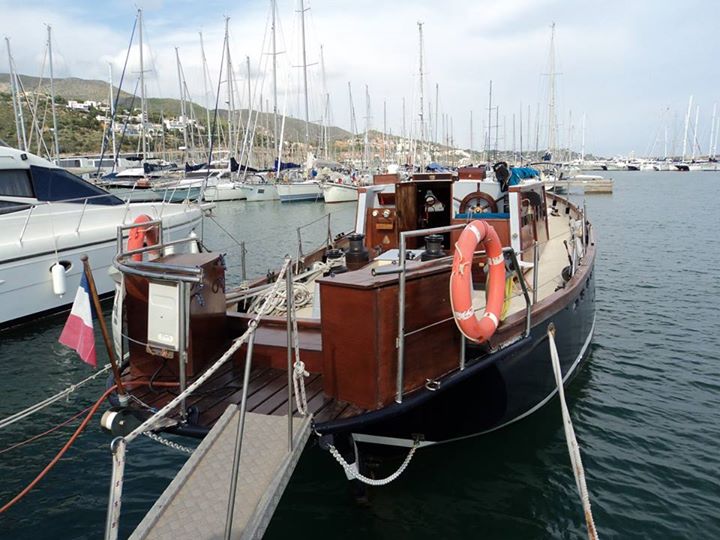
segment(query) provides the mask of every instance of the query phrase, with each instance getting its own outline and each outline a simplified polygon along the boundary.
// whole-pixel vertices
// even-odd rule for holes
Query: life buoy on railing
[[[158,244],[159,240],[158,228],[156,224],[148,227],[135,227],[130,229],[127,247],[129,251]],[[134,224],[146,223],[153,220],[147,214],[141,214],[134,220]],[[137,261],[142,261],[142,253],[137,253],[132,255],[132,260]],[[154,251],[149,253],[156,258],[158,256],[158,252]]]
[[[460,331],[470,340],[481,343],[489,339],[494,333],[499,323],[505,297],[505,266],[501,243],[497,233],[492,226],[482,220],[475,220],[466,226],[455,246],[455,252],[450,280],[450,296],[454,319]],[[481,243],[487,255],[487,264],[490,268],[486,296],[485,314],[479,320],[475,315],[472,303],[472,273],[471,268],[476,247]]]

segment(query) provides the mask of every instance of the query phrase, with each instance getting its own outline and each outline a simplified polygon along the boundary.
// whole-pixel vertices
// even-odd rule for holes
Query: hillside
[[[54,80],[55,93],[57,97],[66,100],[107,102],[109,97],[108,82],[75,78],[66,78]],[[147,98],[149,120],[159,123],[161,115],[165,118],[174,118],[180,114],[180,101],[172,98]],[[304,139],[305,128],[304,121],[289,117],[285,121],[284,138],[288,141],[300,141]],[[6,115],[0,113],[0,137],[9,142],[16,141],[13,114],[10,106],[9,123]],[[140,97],[123,91],[118,102],[118,109],[139,109]],[[20,75],[21,82],[27,92],[36,91],[40,82],[38,77]],[[328,138],[333,141],[346,139],[351,136],[349,132],[337,127],[329,127]],[[193,102],[192,107],[199,124],[205,126],[207,115],[206,108]],[[0,92],[9,95],[11,91],[9,74],[0,72]],[[322,129],[320,125],[310,123],[310,137],[312,141],[318,140]],[[272,126],[272,115],[260,112],[258,126]],[[83,146],[82,150],[75,145],[62,145],[63,130],[61,129],[61,146],[71,153],[91,151]],[[42,92],[49,93],[49,81],[45,78],[39,88]],[[223,124],[227,118],[227,110],[218,110],[219,121]],[[241,110],[240,114],[244,122],[247,122],[248,114],[247,110]],[[101,141],[101,129],[98,123],[96,141]],[[117,95],[118,89],[114,87],[114,95]],[[212,110],[210,116],[212,122]],[[11,131],[11,136],[7,135]]]

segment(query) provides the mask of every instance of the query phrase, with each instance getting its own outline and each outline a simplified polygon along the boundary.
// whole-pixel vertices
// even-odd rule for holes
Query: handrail
[[[199,377],[183,390],[168,403],[143,422],[128,435],[115,438],[110,445],[113,455],[113,469],[108,506],[105,540],[113,540],[117,538],[122,496],[122,490],[126,451],[127,445],[141,434],[156,429],[158,420],[163,418],[178,406],[183,404],[186,398],[196,390],[240,349],[242,345],[247,345],[247,356],[252,355],[252,346],[255,333],[272,297],[276,295],[286,272],[291,270],[291,259],[287,257],[283,266],[280,271],[272,289],[268,291],[264,304],[258,313],[248,324],[246,331],[236,339],[227,351]],[[247,393],[249,378],[250,364],[249,357],[246,362],[244,377],[243,396],[241,403],[241,429],[244,424],[245,413],[242,409],[244,403],[247,408]],[[236,454],[239,468],[239,459],[243,433],[239,431],[239,438],[236,438]],[[291,414],[288,422],[292,422]],[[146,226],[147,222],[139,225]]]
[[[405,296],[406,278],[408,273],[406,255],[406,240],[409,238],[449,232],[466,228],[466,223],[454,225],[400,232],[398,269],[377,270],[374,275],[399,273],[398,294],[398,334],[396,339],[397,355],[396,402],[402,404],[402,399],[404,379],[404,359],[405,337],[418,331],[405,333]],[[512,247],[506,247],[502,249],[503,255],[509,255],[512,265],[521,285],[526,302],[526,319],[525,334],[530,335],[532,302],[515,252]],[[462,371],[465,367],[465,340],[461,339],[459,366]],[[438,265],[447,261],[450,256],[434,260],[429,266]],[[439,321],[428,326],[432,326],[446,321]],[[533,269],[537,274],[537,266]]]

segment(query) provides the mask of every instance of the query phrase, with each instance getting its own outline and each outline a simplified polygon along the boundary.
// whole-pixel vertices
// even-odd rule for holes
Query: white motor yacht
[[[8,326],[36,316],[65,308],[72,304],[83,270],[81,256],[88,255],[99,294],[106,294],[114,291],[114,282],[107,272],[117,251],[118,226],[133,223],[142,214],[153,220],[162,219],[165,241],[183,238],[196,229],[199,234],[203,209],[196,203],[185,201],[181,203],[158,202],[138,203],[126,202],[35,155],[0,145],[0,293],[0,326]]]

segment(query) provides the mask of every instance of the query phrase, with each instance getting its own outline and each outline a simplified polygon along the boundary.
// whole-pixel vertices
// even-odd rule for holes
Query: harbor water
[[[587,196],[588,216],[594,225],[599,251],[596,270],[597,318],[590,359],[566,393],[583,457],[595,521],[602,538],[720,538],[720,352],[720,316],[716,304],[720,296],[720,246],[714,202],[720,199],[720,173],[613,172],[614,194]],[[470,538],[526,539],[586,537],[584,521],[568,457],[557,399],[535,414],[503,430],[485,436],[418,451],[405,473],[390,486],[370,489],[368,504],[359,504],[352,498],[342,469],[328,453],[313,445],[307,448],[266,533],[267,539]],[[111,467],[109,436],[100,430],[98,414],[63,459],[25,498],[0,517],[0,539],[97,539],[103,535]],[[297,255],[297,226],[319,220],[301,232],[304,253],[323,242],[329,232],[325,215],[330,211],[333,234],[352,228],[355,217],[354,205],[295,204],[230,202],[218,204],[211,219],[205,221],[203,235],[208,248],[227,253],[230,285],[241,282],[240,242],[246,242],[246,274],[260,276],[279,266],[285,254]],[[55,316],[0,332],[0,419],[90,376],[93,370],[57,342],[65,316]],[[42,470],[79,423],[79,418],[36,440],[31,440],[89,407],[105,389],[105,379],[94,381],[49,410],[0,430],[0,505],[8,501]],[[120,537],[127,537],[188,457],[148,439],[136,440],[128,450]]]

